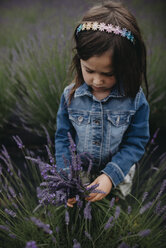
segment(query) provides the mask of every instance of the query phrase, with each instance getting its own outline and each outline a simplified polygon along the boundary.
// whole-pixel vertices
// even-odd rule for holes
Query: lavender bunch
[[[81,161],[80,157],[76,152],[76,146],[74,143],[70,134],[68,134],[69,139],[70,143],[71,162],[69,166],[64,169],[59,169],[54,163],[54,159],[50,157],[51,153],[49,151],[50,164],[44,163],[40,159],[36,159],[28,157],[27,158],[39,164],[40,169],[42,177],[43,177],[43,181],[37,189],[37,194],[39,201],[40,205],[49,205],[47,204],[56,205],[67,204],[67,200],[70,198],[75,197],[80,200],[88,196],[91,193],[100,192],[102,191],[97,190],[98,184],[91,187],[87,188],[87,184],[84,184],[82,178],[82,173],[83,169],[81,165]],[[88,176],[90,172],[91,164],[90,162],[87,176]],[[49,148],[47,146],[47,153]]]

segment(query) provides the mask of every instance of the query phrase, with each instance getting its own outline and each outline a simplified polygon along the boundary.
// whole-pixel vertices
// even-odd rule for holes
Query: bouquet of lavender
[[[71,162],[68,168],[63,169],[59,169],[55,163],[54,159],[52,156],[48,146],[46,146],[49,157],[50,163],[43,163],[40,159],[36,159],[28,157],[26,157],[34,162],[38,163],[40,168],[41,174],[43,178],[43,181],[37,189],[37,195],[40,203],[38,207],[44,204],[45,205],[51,204],[52,205],[59,205],[63,204],[67,205],[67,202],[69,198],[75,197],[77,201],[80,205],[83,199],[84,199],[91,193],[102,192],[99,190],[97,190],[98,184],[88,187],[88,183],[84,183],[86,176],[87,182],[90,175],[90,171],[92,166],[91,160],[89,158],[89,166],[87,172],[83,172],[83,169],[81,165],[81,160],[80,156],[76,152],[76,147],[69,132],[68,135],[70,143]]]

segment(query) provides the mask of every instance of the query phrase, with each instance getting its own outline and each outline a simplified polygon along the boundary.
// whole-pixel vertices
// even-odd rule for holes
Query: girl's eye
[[[92,73],[94,72],[90,70],[86,70],[87,73]]]
[[[114,76],[114,75],[113,71],[112,73],[103,73],[103,75],[109,77]]]

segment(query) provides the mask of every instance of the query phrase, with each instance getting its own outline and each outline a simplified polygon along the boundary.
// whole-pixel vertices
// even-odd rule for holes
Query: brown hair
[[[80,59],[87,60],[91,57],[95,56],[99,56],[105,52],[110,49],[113,51],[112,57],[112,61],[115,75],[117,81],[119,92],[120,90],[120,82],[122,82],[124,91],[126,96],[131,97],[135,97],[138,91],[143,80],[144,80],[148,96],[148,87],[146,73],[146,48],[141,36],[141,33],[136,20],[134,16],[120,3],[109,1],[109,2],[99,5],[92,7],[84,16],[80,22],[81,23],[88,21],[109,24],[116,26],[117,25],[121,28],[125,28],[131,31],[134,36],[135,41],[134,44],[125,37],[111,33],[90,30],[82,31],[77,34],[77,27],[75,30],[74,35],[75,47],[74,49],[76,52],[73,58],[72,65],[71,64],[72,71],[76,71],[75,79],[75,83],[70,93],[69,102],[70,102],[73,96],[75,91],[80,85],[84,83],[80,63]]]

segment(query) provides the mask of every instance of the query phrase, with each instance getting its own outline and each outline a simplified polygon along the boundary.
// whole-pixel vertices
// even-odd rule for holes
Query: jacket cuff
[[[122,183],[120,182],[124,181],[125,176],[121,169],[116,163],[111,162],[109,163],[108,163],[106,167],[100,172],[102,172],[108,176],[109,176],[109,177],[111,180],[115,188],[119,183]]]

